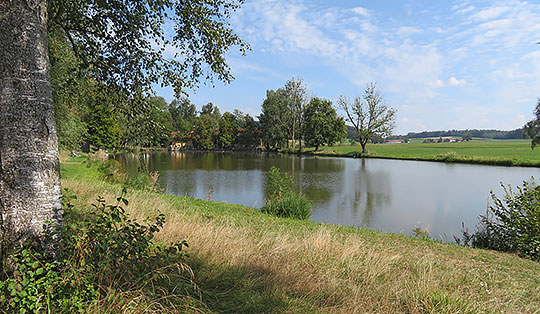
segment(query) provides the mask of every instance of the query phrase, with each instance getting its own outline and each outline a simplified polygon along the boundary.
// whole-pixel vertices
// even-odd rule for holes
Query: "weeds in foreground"
[[[94,167],[98,169],[104,181],[123,184],[124,188],[133,189],[159,191],[160,189],[157,182],[159,178],[159,172],[149,172],[146,166],[140,166],[136,175],[129,177],[119,161],[112,159],[108,159],[108,155],[100,150],[93,154],[89,154],[88,160],[86,161],[87,167]],[[140,165],[145,165],[143,161]]]
[[[429,227],[421,228],[423,227],[419,224],[413,228],[412,231],[412,235],[417,238],[419,238],[423,240],[432,240],[431,236],[431,232]]]
[[[509,185],[508,187],[501,184],[506,195],[501,199],[491,192],[491,197],[494,205],[489,206],[488,211],[485,216],[481,216],[477,231],[472,234],[464,225],[461,238],[455,237],[455,241],[459,244],[481,248],[486,248],[506,252],[514,252],[523,257],[529,258],[540,262],[540,187],[533,180],[530,182],[524,181],[522,187],[518,187],[516,192]]]
[[[192,281],[193,274],[185,261],[185,254],[183,248],[188,246],[185,241],[163,245],[156,244],[152,241],[155,233],[161,229],[165,221],[164,215],[160,214],[153,218],[149,218],[142,224],[130,218],[123,207],[129,204],[124,191],[115,205],[107,204],[101,197],[92,206],[92,210],[86,215],[77,215],[71,202],[74,197],[66,190],[64,199],[65,225],[60,231],[62,252],[59,259],[53,260],[47,259],[28,244],[14,250],[10,257],[9,269],[4,271],[4,280],[0,282],[0,313],[70,313],[86,311],[90,308],[107,310],[104,312],[130,312],[142,306],[151,309],[178,307],[184,306],[189,297],[178,284],[185,289],[196,289]],[[176,283],[169,289],[170,282]]]

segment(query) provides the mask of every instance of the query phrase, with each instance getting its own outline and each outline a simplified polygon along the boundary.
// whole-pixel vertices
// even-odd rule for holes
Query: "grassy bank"
[[[187,304],[183,310],[194,313],[445,313],[535,313],[540,306],[540,264],[508,254],[479,250],[357,229],[274,217],[240,206],[172,196],[144,191],[131,191],[126,197],[131,201],[127,209],[139,221],[162,210],[168,221],[156,240],[165,242],[187,240],[190,245],[188,263],[192,268],[200,293],[192,293],[200,301]],[[96,171],[71,159],[62,165],[62,185],[74,191],[78,195],[77,206],[88,206],[98,194],[111,201],[121,192],[121,186],[100,181]]]
[[[540,167],[540,151],[530,149],[530,140],[475,140],[470,142],[450,143],[418,143],[418,142],[398,144],[367,144],[368,154],[364,157],[396,159],[451,162],[481,164],[509,166],[525,166]],[[361,157],[361,146],[348,144],[346,145],[322,147],[316,152],[311,149],[306,149],[305,152],[321,155],[336,156],[357,157]]]

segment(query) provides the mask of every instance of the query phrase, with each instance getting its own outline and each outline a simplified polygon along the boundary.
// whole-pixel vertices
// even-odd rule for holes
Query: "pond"
[[[283,154],[244,152],[158,152],[140,155],[128,154],[118,157],[129,173],[135,173],[140,163],[144,162],[150,171],[158,171],[160,184],[168,194],[238,204],[258,208],[264,205],[266,172],[274,165],[293,176],[296,190],[305,194],[314,204],[311,220],[318,222],[361,227],[379,231],[410,235],[415,227],[428,230],[432,238],[444,241],[453,241],[453,235],[461,234],[462,222],[473,231],[480,215],[485,213],[490,200],[490,190],[502,197],[501,182],[515,186],[532,177],[540,178],[540,168],[507,167],[380,159],[362,159],[300,156]]]

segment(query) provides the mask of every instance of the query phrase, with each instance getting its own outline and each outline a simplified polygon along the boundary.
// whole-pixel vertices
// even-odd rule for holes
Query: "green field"
[[[396,144],[367,144],[368,154],[364,157],[438,161],[472,163],[514,166],[540,166],[540,149],[531,150],[530,140],[475,140],[467,142],[451,143],[421,143],[422,140],[414,140],[410,143]],[[360,157],[361,146],[346,144],[347,145],[322,147],[316,154],[329,155],[352,156]],[[313,152],[313,149],[307,149],[308,152]]]
[[[242,206],[171,196],[148,191],[132,190],[126,195],[130,202],[126,210],[139,220],[161,211],[168,217],[165,227],[157,236],[156,241],[165,242],[187,240],[190,245],[188,263],[193,272],[192,284],[186,285],[185,280],[169,280],[152,289],[171,288],[176,293],[166,298],[145,301],[144,290],[131,292],[125,305],[114,304],[109,309],[107,303],[92,312],[151,313],[359,313],[535,313],[540,307],[540,263],[520,258],[515,255],[461,247],[453,245],[360,229],[273,217]],[[112,202],[121,193],[122,185],[100,181],[98,171],[77,162],[82,160],[70,158],[62,164],[62,185],[77,194],[76,208],[86,208],[99,195]]]

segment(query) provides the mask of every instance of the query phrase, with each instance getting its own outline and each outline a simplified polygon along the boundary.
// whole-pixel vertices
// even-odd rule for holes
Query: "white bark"
[[[48,245],[41,242],[48,221],[54,225],[61,222],[60,184],[57,139],[50,85],[47,34],[47,0],[0,0],[0,235],[1,253],[5,254],[8,246],[29,239],[35,240],[35,244]]]

